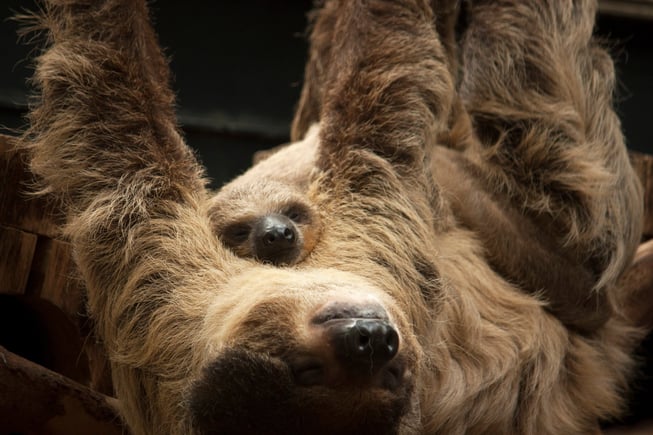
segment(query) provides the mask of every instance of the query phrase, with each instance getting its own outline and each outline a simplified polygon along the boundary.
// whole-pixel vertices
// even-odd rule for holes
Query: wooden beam
[[[627,17],[631,18],[649,20],[653,20],[653,0],[599,0],[599,12],[603,14]]]
[[[119,417],[117,400],[100,394],[69,379],[12,353],[0,346],[0,422],[2,422],[2,433],[46,433],[52,435],[83,434],[100,434],[113,435],[128,434],[127,429]]]
[[[630,153],[632,164],[642,184],[644,192],[644,218],[643,237],[645,240],[653,237],[653,155],[635,152]]]
[[[59,308],[72,319],[77,317],[79,313],[84,311],[82,294],[84,287],[82,281],[78,278],[72,255],[72,248],[69,243],[43,236],[39,236],[34,254],[29,280],[27,284],[27,293],[31,296],[37,296],[52,303]]]
[[[30,188],[34,183],[34,179],[27,169],[25,153],[15,149],[15,139],[5,135],[0,135],[0,205],[0,224],[37,234],[45,235],[54,238],[58,236],[58,228],[62,218],[56,219],[58,215],[56,204],[50,202],[44,197],[35,197],[30,195]]]
[[[622,277],[619,285],[622,290],[623,304],[625,308],[627,317],[632,320],[635,325],[642,327],[649,331],[653,331],[653,239],[640,245],[637,251],[632,264]]]
[[[35,235],[16,229],[7,227],[0,225],[0,268],[0,294],[24,294],[31,269],[33,257],[36,245],[37,239]]]

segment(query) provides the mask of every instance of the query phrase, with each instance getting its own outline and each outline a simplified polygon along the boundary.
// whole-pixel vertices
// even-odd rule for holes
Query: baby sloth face
[[[282,206],[268,208],[268,211],[241,216],[226,225],[217,228],[218,235],[224,244],[239,256],[253,258],[264,263],[269,263],[277,266],[286,265],[293,265],[305,257],[314,245],[316,236],[317,218],[307,205],[299,203],[293,203]]]
[[[321,228],[318,214],[304,195],[292,186],[285,183],[269,180],[264,183],[227,185],[213,198],[210,214],[214,231],[221,241],[237,255],[277,266],[287,266],[296,264],[305,258],[312,250],[318,239]]]

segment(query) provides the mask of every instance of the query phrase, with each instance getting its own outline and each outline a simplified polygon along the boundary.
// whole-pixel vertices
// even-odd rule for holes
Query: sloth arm
[[[581,332],[590,332],[602,325],[611,314],[611,308],[604,292],[591,291],[596,279],[587,267],[565,254],[564,248],[556,245],[555,239],[548,234],[546,225],[521,212],[509,198],[486,190],[478,176],[478,170],[458,152],[438,146],[432,157],[432,172],[459,223],[475,233],[484,248],[488,261],[495,271],[524,291],[541,297],[548,303],[547,308],[566,325]]]

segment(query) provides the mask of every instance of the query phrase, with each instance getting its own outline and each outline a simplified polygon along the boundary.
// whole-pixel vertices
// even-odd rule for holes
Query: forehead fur
[[[228,190],[234,186],[243,186],[263,180],[274,180],[303,189],[307,187],[314,175],[312,170],[315,166],[319,141],[319,128],[316,123],[308,132],[302,141],[292,143],[282,147],[277,151],[251,168],[243,174],[224,187],[223,190]]]
[[[250,217],[254,217],[269,213],[283,213],[285,209],[293,204],[299,203],[309,206],[305,195],[294,186],[272,179],[263,179],[245,183],[230,184],[216,194],[211,201],[211,215],[218,221],[232,221]]]
[[[214,221],[225,222],[272,212],[277,213],[283,212],[284,207],[297,202],[307,205],[306,193],[317,174],[314,169],[317,149],[319,128],[315,125],[309,131],[304,140],[286,146],[256,165],[236,179],[222,187],[210,201],[211,214]]]

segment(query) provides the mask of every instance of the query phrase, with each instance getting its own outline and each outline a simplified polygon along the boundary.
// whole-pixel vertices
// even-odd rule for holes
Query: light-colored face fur
[[[302,261],[312,250],[316,244],[322,230],[320,211],[315,205],[314,199],[309,197],[309,187],[317,172],[316,163],[318,136],[317,126],[310,130],[305,139],[285,147],[260,162],[247,172],[221,188],[210,200],[210,212],[213,228],[218,237],[239,256],[250,258],[258,258],[255,230],[265,216],[284,216],[290,220],[295,239],[291,248],[297,252],[284,257],[284,264],[289,265]]]

